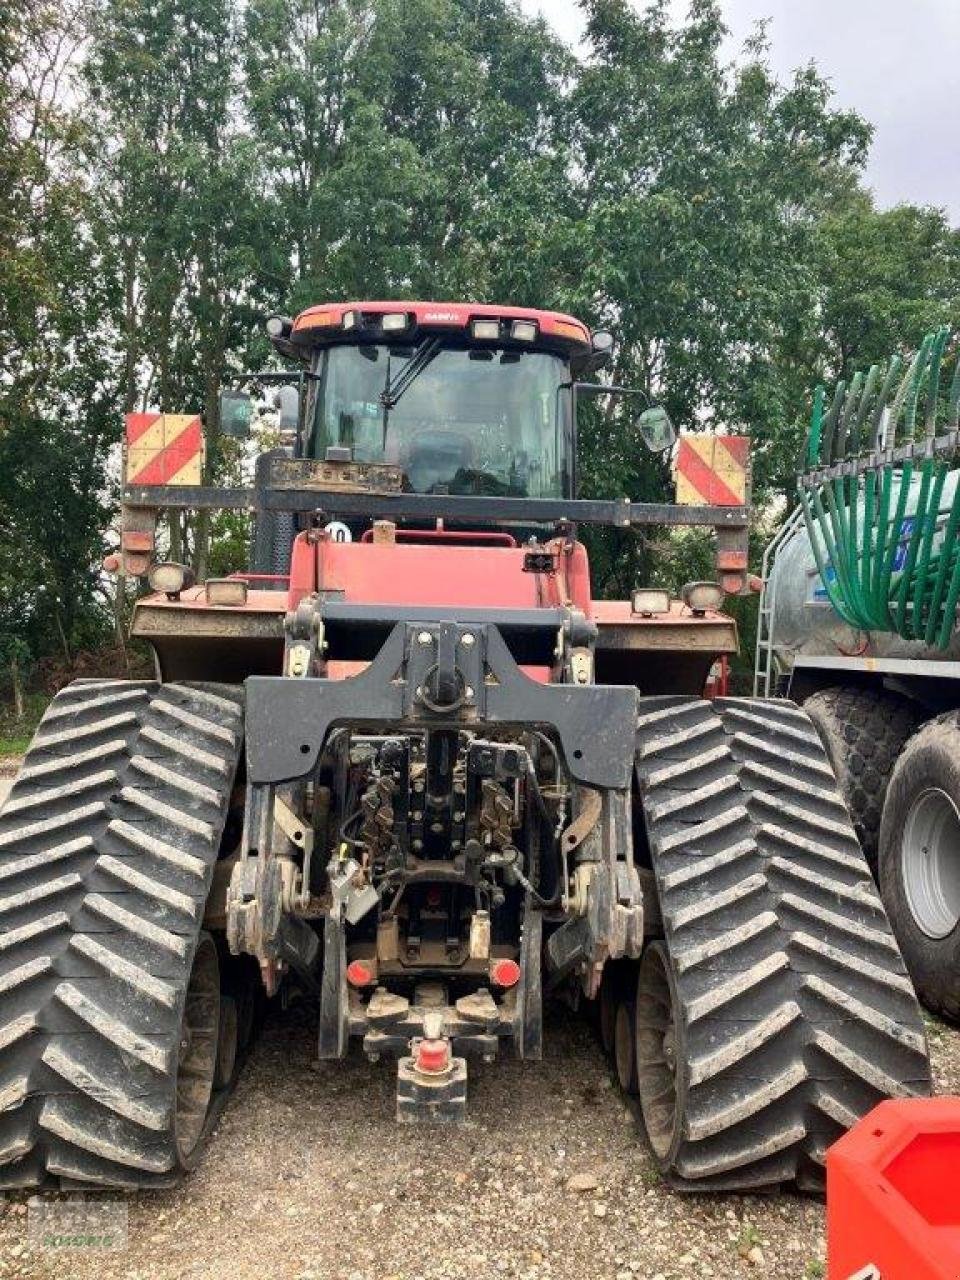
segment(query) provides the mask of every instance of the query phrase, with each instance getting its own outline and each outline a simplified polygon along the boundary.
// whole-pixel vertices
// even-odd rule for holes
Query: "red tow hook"
[[[415,1066],[417,1071],[429,1075],[440,1075],[449,1071],[452,1064],[452,1053],[450,1041],[446,1037],[437,1039],[424,1039],[419,1041],[415,1049]]]

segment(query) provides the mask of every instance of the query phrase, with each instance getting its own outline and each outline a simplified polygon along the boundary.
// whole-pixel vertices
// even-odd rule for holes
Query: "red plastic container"
[[[828,1280],[960,1280],[960,1097],[884,1102],[831,1148],[827,1156]]]

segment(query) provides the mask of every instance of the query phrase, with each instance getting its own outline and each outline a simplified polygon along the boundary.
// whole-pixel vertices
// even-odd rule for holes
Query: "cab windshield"
[[[423,494],[490,495],[542,498],[564,496],[570,492],[569,397],[558,393],[559,386],[570,381],[569,368],[562,358],[545,352],[441,347],[385,415],[382,397],[387,385],[395,387],[418,348],[377,345],[338,345],[325,350],[316,359],[309,456],[322,459],[330,446],[349,447],[355,462],[385,462],[402,468],[405,490]]]

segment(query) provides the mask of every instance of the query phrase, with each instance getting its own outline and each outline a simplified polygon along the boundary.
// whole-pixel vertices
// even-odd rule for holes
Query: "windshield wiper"
[[[381,404],[385,410],[393,409],[412,384],[436,357],[441,349],[441,342],[437,337],[429,340],[419,347],[416,353],[409,361],[395,382],[391,382],[389,351],[388,355],[386,384],[380,398]]]

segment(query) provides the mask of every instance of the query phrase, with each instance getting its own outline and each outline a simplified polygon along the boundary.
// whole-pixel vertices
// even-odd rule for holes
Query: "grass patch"
[[[51,699],[49,695],[40,693],[25,694],[24,702],[25,717],[18,721],[12,706],[7,703],[0,705],[0,758],[20,756],[25,753],[43,713]]]

